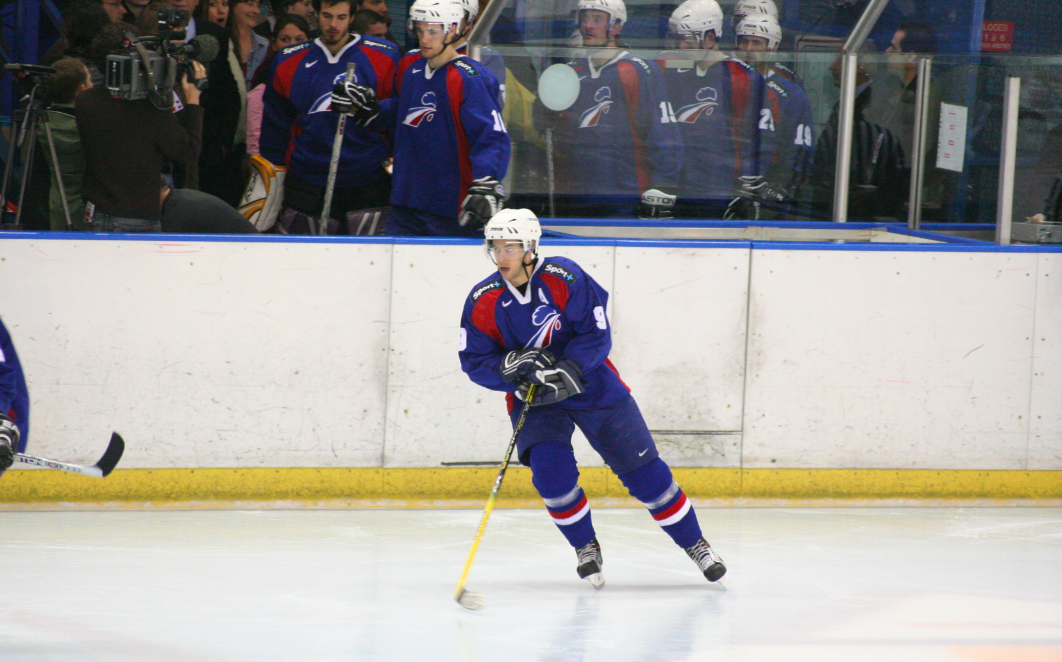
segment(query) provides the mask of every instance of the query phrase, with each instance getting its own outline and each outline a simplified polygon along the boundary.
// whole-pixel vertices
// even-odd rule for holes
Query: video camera
[[[158,29],[155,35],[136,37],[128,33],[120,52],[108,55],[106,62],[106,87],[115,98],[129,100],[150,99],[159,109],[172,107],[174,85],[187,73],[191,78],[193,70],[191,60],[208,63],[217,56],[219,49],[218,41],[211,35],[200,35],[185,43],[183,27],[188,23],[189,11],[171,8],[159,8],[158,13]],[[206,79],[195,80],[196,86],[201,90],[206,88]]]

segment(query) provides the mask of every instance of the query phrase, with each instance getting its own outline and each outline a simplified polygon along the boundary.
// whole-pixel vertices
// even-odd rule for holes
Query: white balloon
[[[578,74],[567,64],[558,63],[547,68],[539,78],[538,89],[539,98],[548,109],[555,111],[562,111],[572,106],[579,96],[580,87]]]

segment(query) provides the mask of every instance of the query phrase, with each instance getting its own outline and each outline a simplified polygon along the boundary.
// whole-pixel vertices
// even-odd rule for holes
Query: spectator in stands
[[[148,100],[122,100],[114,98],[105,87],[98,86],[86,90],[75,98],[78,132],[85,155],[86,167],[82,193],[88,203],[86,216],[93,228],[102,231],[147,232],[160,230],[161,207],[158,188],[164,165],[169,161],[193,165],[199,157],[204,111],[199,105],[201,93],[193,81],[206,75],[203,65],[193,61],[193,75],[182,77],[178,85],[184,107],[175,113],[172,108],[158,109]],[[114,43],[115,50],[121,42]]]
[[[918,21],[904,21],[900,25],[885,53],[890,55],[887,61],[887,75],[878,77],[874,102],[868,110],[868,119],[888,128],[900,138],[905,154],[912,154],[916,83],[918,67],[917,55],[937,52],[937,43],[933,30],[928,24]]]
[[[252,81],[252,87],[247,96],[247,119],[246,123],[247,151],[249,155],[259,155],[259,137],[261,129],[263,106],[263,95],[268,82],[275,54],[286,47],[309,40],[310,27],[302,17],[294,14],[287,14],[278,20],[270,54],[261,66]]]
[[[166,178],[162,176],[160,193],[161,209],[161,231],[169,233],[190,233],[257,234],[256,228],[236,210],[219,198],[193,189],[172,189]]]
[[[269,40],[255,33],[254,29],[258,25],[260,15],[259,0],[236,0],[232,3],[228,24],[229,33],[233,48],[239,62],[245,83],[250,83],[259,66],[267,57],[270,45]]]
[[[132,25],[136,24],[137,20],[144,9],[150,4],[150,0],[123,0],[123,5],[125,12],[122,18],[123,21]]]
[[[389,36],[388,24],[384,17],[374,11],[363,9],[355,12],[353,22],[351,28],[352,33],[387,39],[393,41]]]
[[[195,18],[199,21],[209,21],[223,27],[227,25],[230,13],[229,0],[201,0],[196,9],[196,13]]]
[[[274,4],[274,13],[256,27],[255,32],[265,38],[272,40],[275,34],[277,21],[288,14],[294,14],[300,16],[311,26],[316,26],[316,15],[313,7],[312,0],[281,0]],[[317,35],[310,34],[311,38]]]
[[[122,20],[126,12],[121,0],[100,0],[100,3],[112,22],[118,22]]]
[[[63,9],[64,20],[62,28],[63,36],[41,57],[41,63],[50,66],[53,62],[66,57],[86,58],[93,40],[112,22],[101,4],[93,0],[76,0]],[[97,70],[94,66],[89,68],[93,83],[98,85],[103,83],[102,67]]]
[[[68,228],[61,197],[65,194],[72,229],[79,230],[83,229],[85,206],[82,196],[82,182],[85,170],[85,156],[81,145],[75,118],[74,100],[79,93],[92,87],[88,69],[81,60],[74,58],[65,58],[53,63],[56,73],[47,77],[48,91],[51,102],[46,114],[63,184],[61,189],[55,174],[56,164],[52,161],[51,152],[47,145],[47,136],[44,131],[38,131],[39,153],[48,161],[51,181],[49,200],[50,229],[54,231],[64,231]]]
[[[899,220],[906,219],[905,205],[908,192],[908,172],[905,166],[903,149],[897,137],[890,130],[867,120],[863,115],[871,102],[873,91],[872,78],[861,62],[857,67],[853,141],[851,154],[848,216],[850,220],[874,220],[884,218]],[[837,151],[838,109],[836,105],[816,143],[812,181],[814,206],[820,212],[829,215],[832,210]],[[835,86],[841,86],[841,61],[838,57],[830,67]]]

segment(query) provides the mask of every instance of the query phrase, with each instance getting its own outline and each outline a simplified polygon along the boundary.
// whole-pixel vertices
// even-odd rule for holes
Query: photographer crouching
[[[106,232],[161,232],[160,178],[168,162],[193,165],[197,162],[202,144],[203,111],[200,105],[201,87],[207,75],[203,64],[187,57],[192,49],[177,45],[176,35],[166,30],[157,37],[136,37],[131,33],[113,33],[115,42],[107,59],[107,84],[89,89],[77,96],[75,101],[78,131],[85,155],[86,169],[82,192],[86,202],[86,225],[91,230]],[[175,17],[167,17],[168,27],[178,23]]]

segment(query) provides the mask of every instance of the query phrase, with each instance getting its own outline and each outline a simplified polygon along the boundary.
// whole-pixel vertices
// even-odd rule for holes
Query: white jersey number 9
[[[606,317],[605,312],[602,306],[597,306],[593,309],[593,313],[596,320],[596,327],[603,330],[607,329],[607,321]]]

